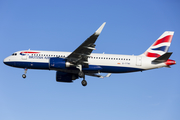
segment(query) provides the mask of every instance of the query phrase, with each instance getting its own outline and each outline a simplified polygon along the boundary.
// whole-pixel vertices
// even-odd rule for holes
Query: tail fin
[[[150,47],[142,54],[148,57],[152,57],[156,58],[159,57],[167,52],[170,46],[172,39],[172,38],[174,34],[174,32],[172,31],[165,31]]]

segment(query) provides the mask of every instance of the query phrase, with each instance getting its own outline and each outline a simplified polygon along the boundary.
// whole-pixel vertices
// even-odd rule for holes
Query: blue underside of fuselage
[[[86,71],[93,71],[91,72],[95,71],[98,72],[96,71],[111,73],[124,73],[131,72],[142,71],[145,69],[134,68],[128,67],[124,67],[108,66],[99,66],[102,68],[99,70],[95,69],[95,70],[87,68],[84,68],[81,70]],[[5,64],[9,66],[21,68],[34,69],[39,69],[50,70],[49,67],[49,63],[45,63],[29,62],[5,62]],[[66,70],[78,70],[77,68],[71,67],[70,68],[66,68]],[[89,66],[91,66],[90,64]]]

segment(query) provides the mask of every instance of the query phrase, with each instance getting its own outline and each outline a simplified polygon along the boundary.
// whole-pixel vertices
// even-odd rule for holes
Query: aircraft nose
[[[4,59],[3,62],[4,64],[8,65],[8,63],[10,60],[8,57]]]

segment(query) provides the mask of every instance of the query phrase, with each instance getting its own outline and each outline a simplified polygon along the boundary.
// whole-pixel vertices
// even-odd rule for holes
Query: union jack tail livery
[[[170,46],[174,32],[172,31],[166,31],[150,46],[144,53],[144,55],[148,57],[152,57],[156,58],[159,57],[167,52],[168,52],[168,50]]]

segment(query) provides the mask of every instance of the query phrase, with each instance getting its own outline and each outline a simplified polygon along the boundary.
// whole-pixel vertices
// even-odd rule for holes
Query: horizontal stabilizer
[[[152,61],[152,62],[157,63],[166,62],[172,54],[172,52],[168,52],[166,53]]]

